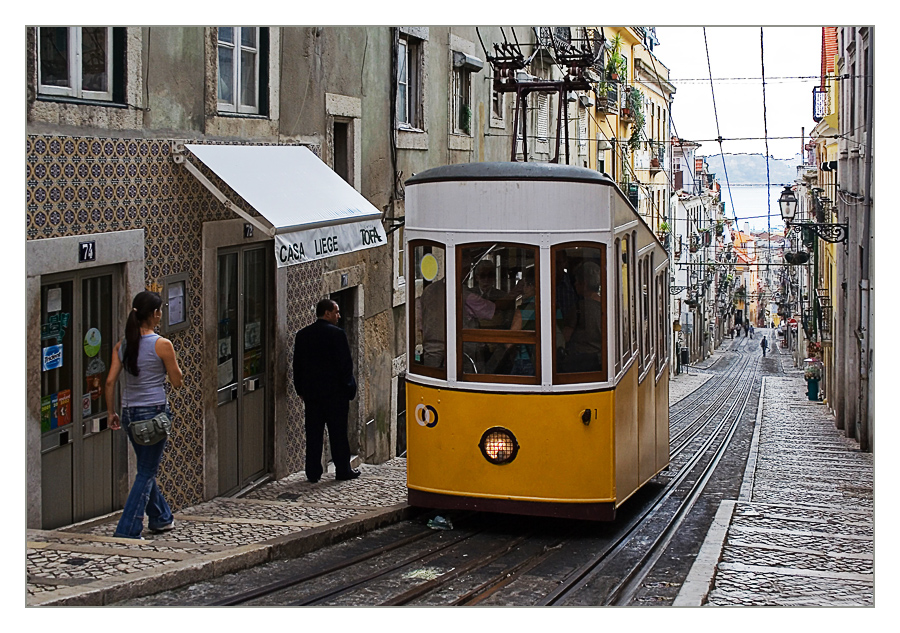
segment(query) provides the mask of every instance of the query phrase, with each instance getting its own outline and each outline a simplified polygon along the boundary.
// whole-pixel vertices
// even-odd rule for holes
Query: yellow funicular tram
[[[608,175],[582,168],[551,163],[461,163],[417,173],[406,182],[407,321],[408,325],[407,421],[408,498],[411,505],[606,520],[614,519],[616,508],[668,465],[668,259],[659,241]]]

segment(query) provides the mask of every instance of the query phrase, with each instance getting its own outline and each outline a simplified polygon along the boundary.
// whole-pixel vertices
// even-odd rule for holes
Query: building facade
[[[553,37],[565,43],[586,29],[435,27],[35,27],[27,29],[26,143],[27,433],[27,518],[30,527],[51,528],[116,511],[123,504],[135,466],[124,435],[108,429],[103,393],[112,348],[122,335],[133,296],[143,289],[159,291],[166,307],[161,333],[172,340],[186,378],[183,388],[169,394],[177,423],[160,471],[159,484],[175,509],[217,496],[237,494],[267,480],[301,470],[305,454],[304,409],[291,384],[293,333],[312,321],[314,304],[325,295],[339,302],[360,386],[349,417],[351,447],[363,461],[380,462],[405,452],[406,303],[415,290],[406,285],[403,245],[404,179],[440,164],[480,161],[554,160],[556,132],[561,112],[558,94],[532,93],[525,98],[527,125],[516,127],[516,94],[497,90],[489,55],[498,54],[494,44],[518,40],[529,58],[526,72],[533,77],[560,78]],[[591,91],[564,96],[569,135],[562,160],[596,169],[596,136],[590,131]],[[324,217],[329,204],[340,209],[337,217]]]

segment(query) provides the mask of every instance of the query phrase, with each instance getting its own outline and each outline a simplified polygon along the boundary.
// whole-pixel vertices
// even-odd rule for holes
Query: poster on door
[[[41,433],[53,430],[71,423],[72,419],[71,406],[71,390],[64,390],[41,398]]]

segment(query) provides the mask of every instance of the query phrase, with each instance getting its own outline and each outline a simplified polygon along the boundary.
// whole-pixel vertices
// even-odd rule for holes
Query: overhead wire
[[[725,172],[726,184],[732,207],[732,213],[737,226],[738,220],[729,181],[720,127],[715,98],[714,85],[712,78],[711,64],[705,26],[703,32],[706,55],[710,79],[710,86],[717,131],[719,145],[723,168]]]
[[[760,45],[762,84],[763,110],[764,134],[768,137],[767,128],[766,93],[765,69],[764,56],[764,50],[763,27],[760,27]],[[771,196],[770,185],[769,156],[768,138],[765,138],[767,183],[767,207],[768,215],[771,216]],[[769,234],[771,232],[771,220],[769,218],[767,226]]]

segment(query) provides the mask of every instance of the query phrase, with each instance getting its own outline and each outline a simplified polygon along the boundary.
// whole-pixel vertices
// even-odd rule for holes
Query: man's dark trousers
[[[323,471],[322,466],[322,457],[324,434],[324,428],[328,428],[332,454],[332,460],[335,465],[349,464],[351,454],[348,439],[348,425],[349,401],[345,400],[331,401],[319,401],[311,399],[305,402],[306,417],[305,422],[306,436],[307,440],[305,470],[307,477],[311,480],[315,480],[321,477]],[[347,473],[336,473],[343,476]]]

